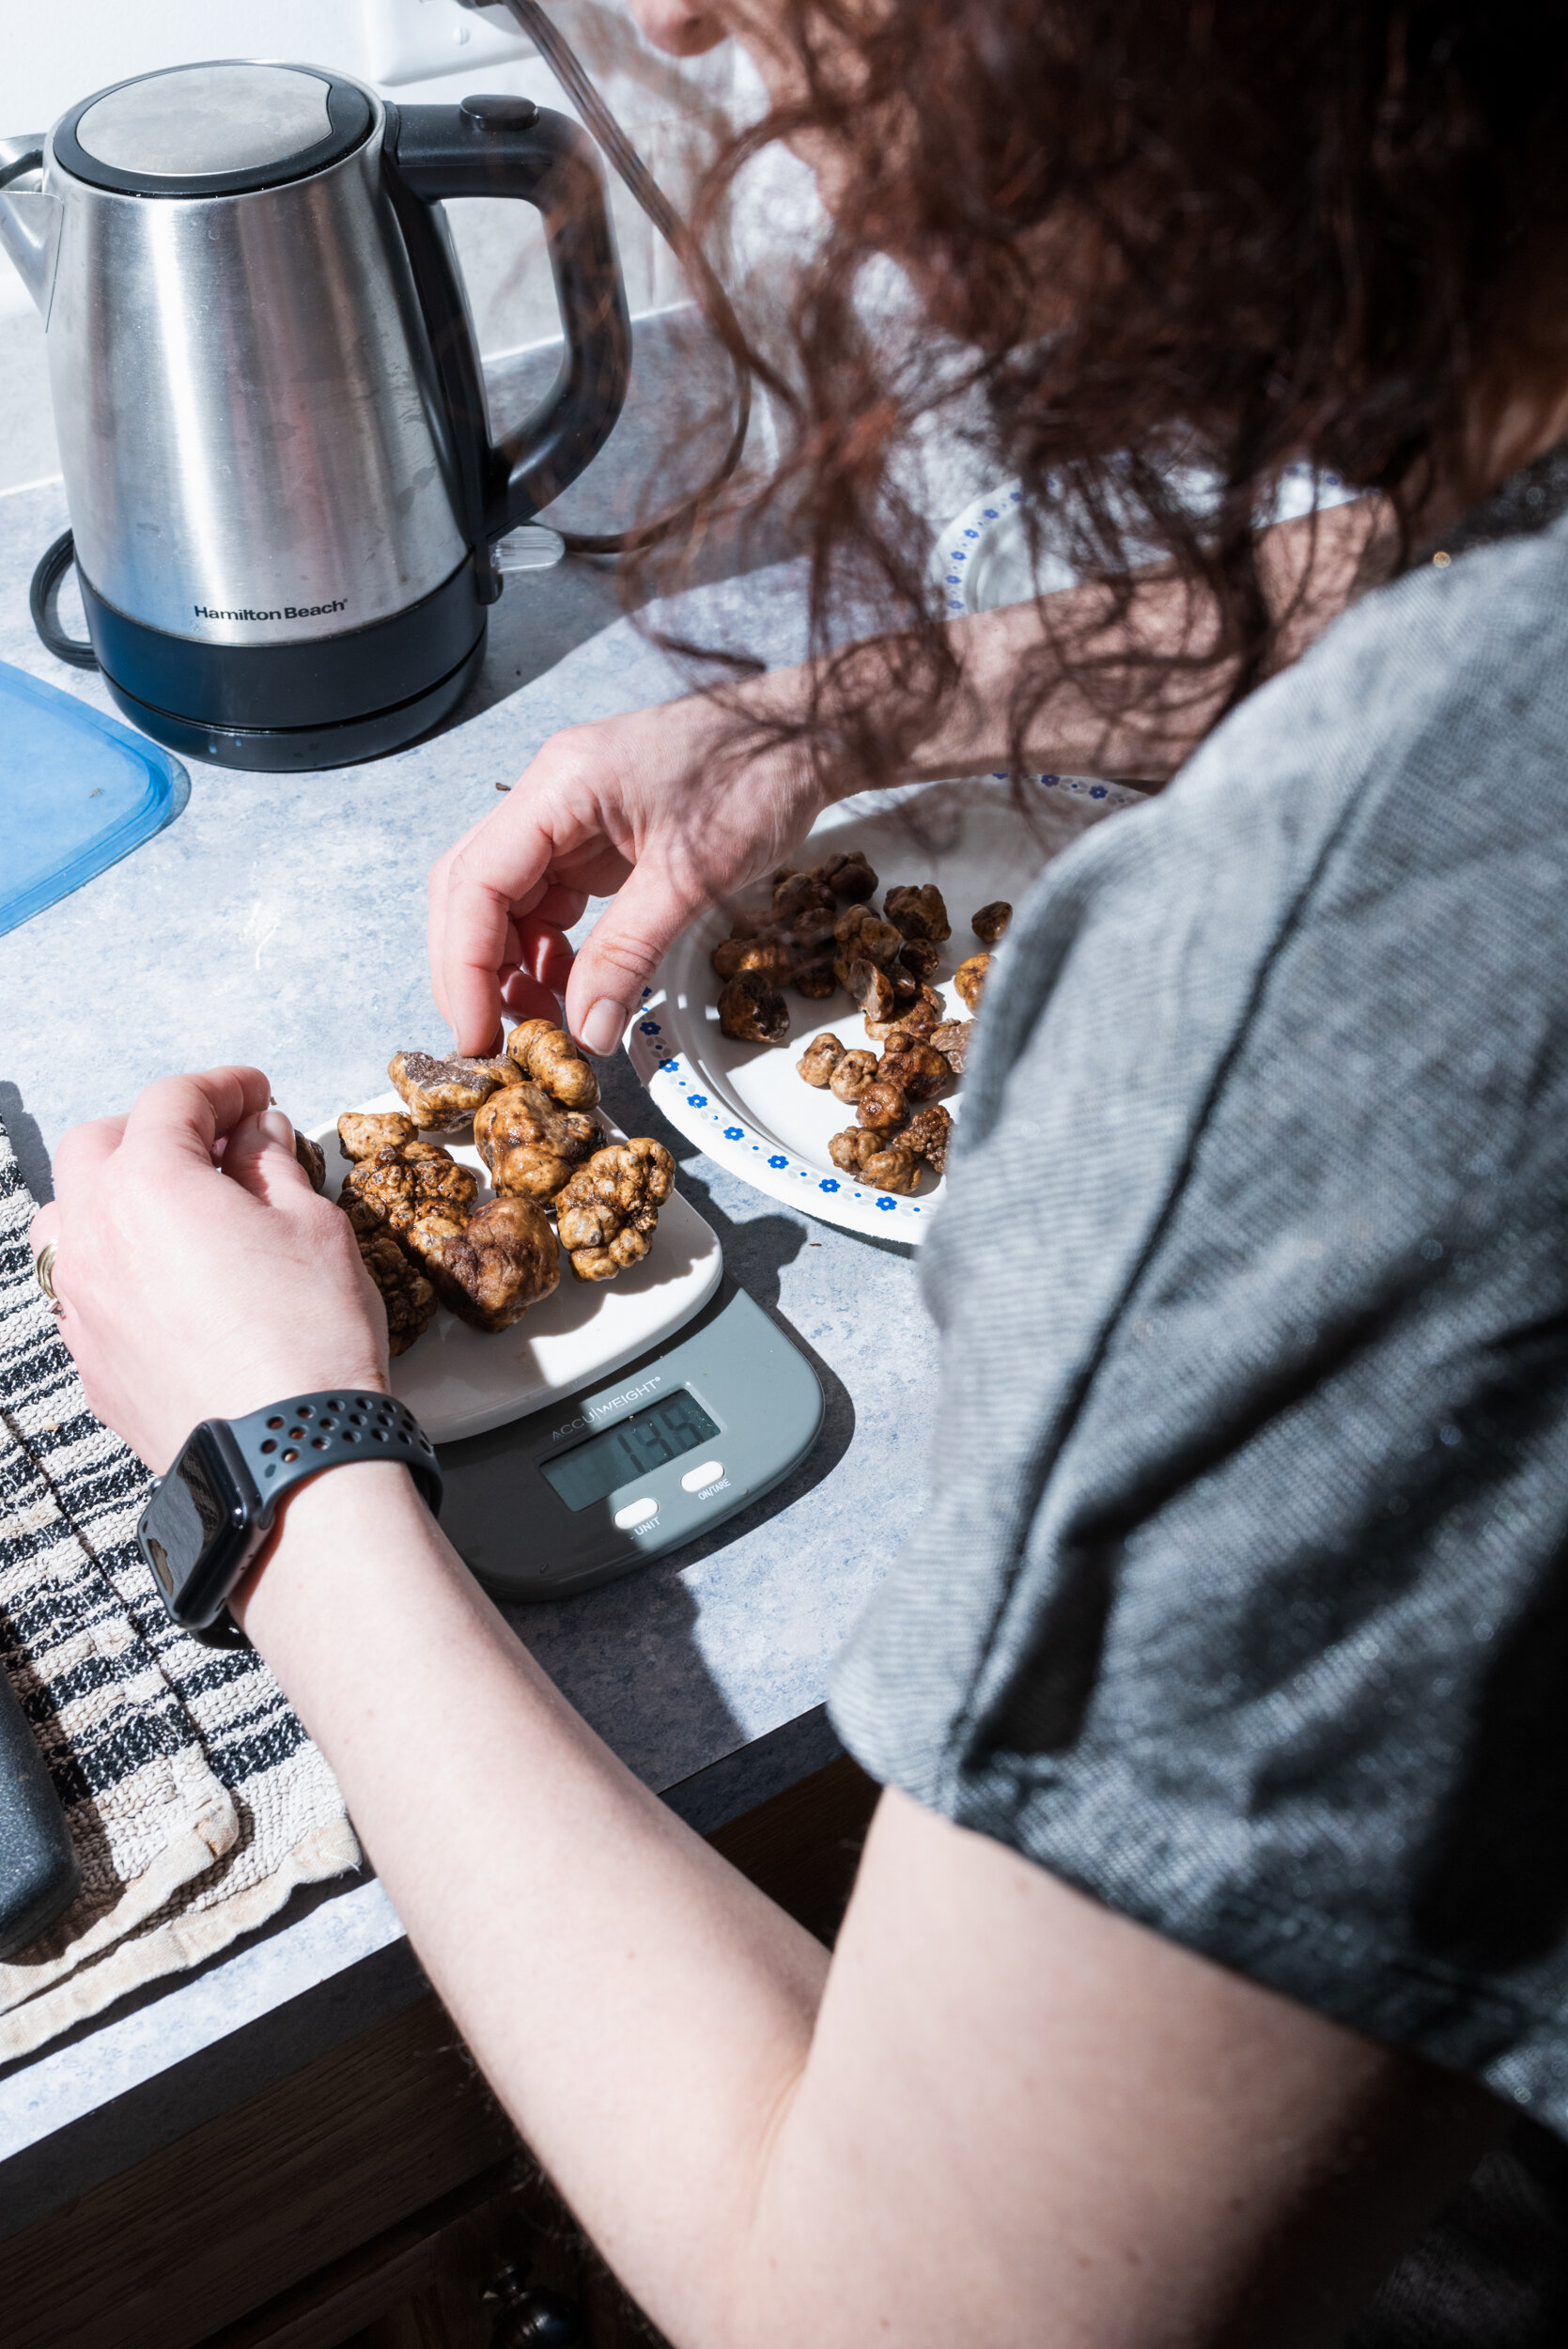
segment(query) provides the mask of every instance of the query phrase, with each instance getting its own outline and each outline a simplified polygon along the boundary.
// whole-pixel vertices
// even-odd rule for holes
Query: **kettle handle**
[[[473,547],[481,600],[492,601],[502,589],[488,543],[531,519],[575,479],[607,441],[624,403],[630,368],[630,320],[600,170],[592,142],[575,121],[520,98],[474,98],[456,107],[387,106],[382,155],[388,191],[409,254],[457,446],[465,529]],[[565,334],[565,362],[553,389],[519,428],[489,442],[482,376],[465,294],[439,200],[467,196],[512,196],[533,204],[542,214]]]

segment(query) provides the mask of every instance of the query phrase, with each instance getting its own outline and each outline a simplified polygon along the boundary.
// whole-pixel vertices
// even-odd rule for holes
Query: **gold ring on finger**
[[[54,1286],[53,1273],[57,1252],[57,1242],[51,1240],[41,1250],[34,1264],[38,1284],[46,1299],[56,1315],[63,1312],[63,1305]]]

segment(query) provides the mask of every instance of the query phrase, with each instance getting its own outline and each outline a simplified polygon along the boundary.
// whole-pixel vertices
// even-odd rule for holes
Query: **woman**
[[[926,1253],[955,1461],[837,1669],[833,1718],[885,1790],[832,1959],[641,1790],[553,1692],[457,1563],[403,1470],[386,1464],[303,1485],[236,1608],[325,1751],[427,1968],[510,2113],[629,2289],[676,2344],[1301,2342],[1548,2339],[1552,2283],[1481,2295],[1462,2187],[1500,2175],[1519,2212],[1568,2130],[1568,1887],[1560,1857],[1568,1323],[1563,613],[1568,612],[1560,133],[1568,69],[1562,13],[1501,5],[1166,8],[910,0],[882,11],[760,5],[737,23],[773,79],[773,122],[819,169],[835,221],[801,327],[795,494],[820,561],[907,594],[920,557],[875,506],[898,430],[897,400],[858,405],[849,289],[868,252],[904,265],[937,323],[973,347],[997,443],[1092,573],[1073,599],[965,636],[918,625],[856,657],[558,740],[432,879],[432,969],[461,1050],[484,1049],[521,967],[560,973],[553,926],[622,884],[569,976],[577,1031],[607,1050],[659,950],[698,904],[796,844],[830,790],[904,770],[962,768],[983,741],[1148,777],[1207,738],[1155,806],[1102,827],[1048,874],[1017,919],[968,1095],[953,1204]],[[70,1135],[34,1245],[54,1241],[64,1329],[100,1413],[161,1469],[194,1423],[314,1389],[384,1383],[384,1334],[343,1219],[310,1192],[258,1072],[229,1069],[154,1085],[129,1114]],[[1281,466],[1304,455],[1382,494],[1363,521],[1256,546],[1252,521]],[[733,20],[643,0],[645,25],[694,48]],[[1196,519],[1170,484],[1199,461],[1220,488]],[[518,1790],[509,1813],[453,1798],[479,1777]],[[1120,582],[1117,560],[1154,543],[1170,563]],[[1362,595],[1294,665],[1359,568]]]

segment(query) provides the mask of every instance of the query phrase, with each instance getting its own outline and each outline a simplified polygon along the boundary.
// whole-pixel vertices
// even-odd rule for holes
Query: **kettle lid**
[[[358,147],[372,126],[372,108],[359,86],[314,68],[246,61],[223,61],[173,68],[128,81],[89,97],[69,112],[52,134],[56,161],[73,176],[115,192],[152,195],[226,195],[285,183],[315,173]]]

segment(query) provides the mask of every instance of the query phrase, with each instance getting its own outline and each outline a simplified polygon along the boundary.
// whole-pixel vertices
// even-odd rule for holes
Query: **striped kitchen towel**
[[[17,1958],[0,1965],[0,2061],[29,2051],[147,1981],[196,1964],[276,1911],[294,1887],[356,1867],[360,1854],[334,1780],[258,1656],[241,1641],[208,1646],[172,1625],[132,1537],[150,1481],[142,1462],[95,1419],[36,1280],[26,1231],[35,1207],[0,1126],[0,1651],[65,1805],[82,1872],[82,1894],[61,1921]]]

